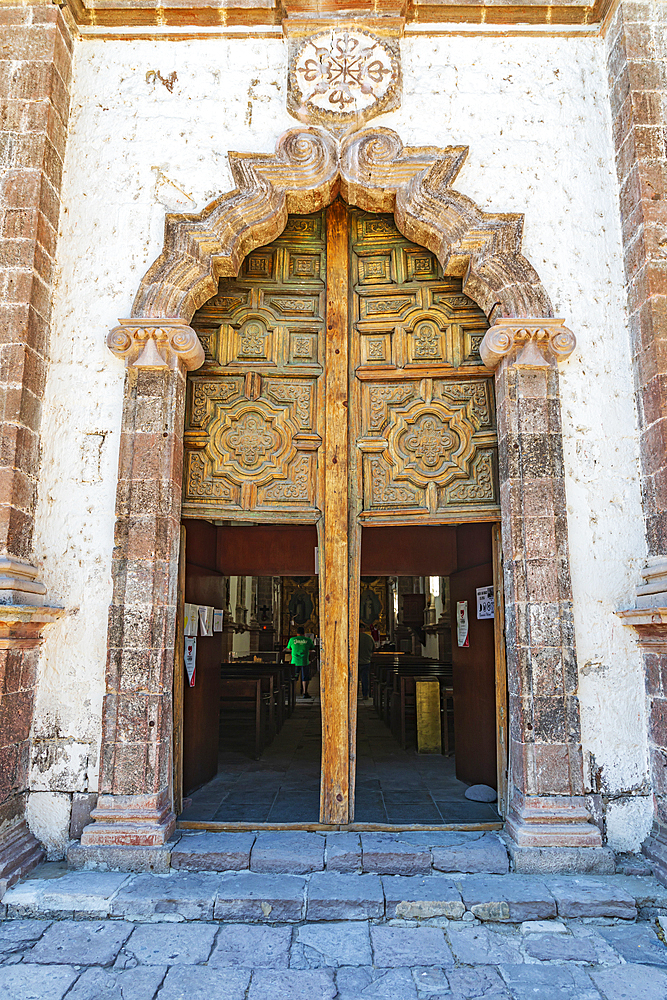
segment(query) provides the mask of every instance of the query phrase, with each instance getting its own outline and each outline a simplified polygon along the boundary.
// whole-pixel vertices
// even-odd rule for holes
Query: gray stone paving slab
[[[297,831],[288,831],[282,832],[266,831],[258,834],[252,850],[250,866],[253,871],[267,873],[286,873],[299,874],[320,871],[324,868],[324,855],[325,839],[321,834]]]
[[[468,965],[481,965],[518,964],[523,962],[520,939],[518,935],[490,929],[484,926],[476,925],[469,926],[462,925],[448,927],[448,936],[454,954],[458,962]]]
[[[266,970],[254,970],[247,1000],[332,1000],[336,995],[336,987],[333,980],[333,971],[326,969],[300,971],[296,970],[288,970],[277,972]]]
[[[633,896],[640,912],[644,912],[647,916],[657,912],[667,912],[667,887],[663,886],[656,878],[649,876],[638,876],[616,875],[609,877],[606,881],[613,885],[617,885]]]
[[[338,1000],[417,1000],[417,991],[409,968],[391,969],[387,971],[368,968],[340,968],[336,974],[338,989]]]
[[[41,912],[48,915],[54,915],[78,913],[94,916],[104,917],[110,913],[110,903],[112,898],[130,877],[127,873],[114,872],[76,871],[69,872],[60,878],[49,880],[41,897],[40,904]]]
[[[640,965],[627,964],[612,968],[591,970],[591,978],[607,1000],[664,1000],[667,996],[667,973],[661,969]]]
[[[38,916],[42,909],[41,903],[44,893],[48,887],[46,881],[37,878],[19,882],[6,891],[2,899],[2,904],[7,907],[7,915],[11,917],[29,917]]]
[[[202,966],[181,966],[170,968],[158,995],[158,1000],[245,1000],[251,973],[250,969],[230,968],[219,969]],[[261,1000],[268,1000],[268,996]],[[316,1000],[313,996],[309,1000]]]
[[[417,927],[373,926],[371,930],[371,938],[376,966],[380,968],[428,966],[446,966],[454,964],[453,956],[441,929],[436,927]]]
[[[377,875],[368,874],[362,875],[331,872],[320,872],[312,875],[307,886],[307,902],[306,917],[310,920],[361,920],[371,918],[381,918],[384,914],[384,898],[381,880]]]
[[[120,889],[111,902],[111,915],[139,919],[147,919],[167,915],[170,919],[193,920],[210,920],[213,916],[214,904],[220,877],[213,874],[200,874],[188,872],[181,872],[167,876],[144,874],[136,876]]]
[[[416,845],[431,848],[448,848],[472,843],[485,835],[483,831],[449,831],[431,830],[429,831],[401,831],[400,836],[402,841]]]
[[[555,965],[543,966],[531,964],[514,966],[508,965],[501,967],[500,971],[506,981],[515,1000],[600,1000],[600,993],[594,985],[585,969],[576,966],[570,967]]]
[[[296,928],[290,963],[293,968],[310,968],[350,966],[368,966],[372,964],[372,958],[368,923],[339,923],[309,924]]]
[[[383,876],[382,881],[385,897],[385,913],[387,918],[423,919],[441,916],[456,920],[460,920],[465,910],[460,893],[451,880],[440,875],[426,875],[422,876]]]
[[[86,970],[80,977],[67,996],[67,1000],[152,1000],[161,984],[167,972],[166,966],[139,967],[125,970],[91,968]]]
[[[37,940],[50,925],[50,921],[33,919],[23,919],[21,920],[6,920],[0,922],[0,956],[10,954]]]
[[[468,908],[481,920],[520,922],[527,920],[552,918],[556,916],[556,903],[545,883],[541,880],[532,876],[513,875],[509,877],[495,876],[471,875],[455,881],[461,892],[462,898]]]
[[[214,911],[215,919],[226,921],[249,921],[294,922],[302,919],[305,906],[305,880],[302,876],[286,875],[265,875],[241,872],[220,877]]]
[[[661,942],[652,928],[645,925],[631,925],[629,926],[601,927],[597,929],[599,933],[622,957],[626,962],[667,967],[667,947]]]
[[[570,875],[558,877],[546,878],[545,883],[556,900],[559,916],[566,918],[589,917],[614,917],[632,919],[636,917],[637,911],[634,897],[614,879],[598,879]]]
[[[598,960],[598,954],[592,937],[573,937],[567,934],[552,934],[544,933],[527,935],[524,941],[524,947],[527,955],[541,961],[574,961],[595,964]]]
[[[107,965],[114,961],[121,947],[128,938],[133,928],[131,924],[121,921],[82,921],[64,920],[53,923],[32,948],[25,952],[24,963],[51,964]]]
[[[488,998],[488,1000],[512,1000],[497,969],[489,967],[480,969],[461,969],[447,970],[447,975],[455,1000],[478,1000],[478,998]]]
[[[221,927],[216,942],[215,947],[208,963],[211,967],[228,967],[235,966],[249,967],[288,968],[292,928],[288,926],[272,926],[237,924],[226,924]]]
[[[1,966],[0,971],[0,996],[9,1000],[62,1000],[66,992],[80,973],[70,966],[54,966],[22,965]]]
[[[413,970],[413,979],[419,991],[419,996],[436,997],[446,996],[451,998],[451,992],[448,981],[442,969],[438,968],[417,968]]]
[[[352,833],[337,832],[326,835],[326,870],[348,873],[361,870],[362,865],[361,844],[359,835]]]
[[[362,849],[363,871],[381,874],[409,875],[428,874],[431,870],[431,853],[428,847],[422,846],[402,840],[399,836],[390,834],[363,834],[361,835]]]
[[[447,872],[501,874],[506,874],[509,870],[509,858],[505,846],[495,833],[488,833],[476,839],[458,845],[446,846],[436,846],[432,848],[433,865],[434,869]]]
[[[198,922],[196,928],[184,923],[143,924],[136,927],[124,946],[116,964],[118,965],[123,957],[131,958],[143,965],[156,965],[197,964],[204,963],[209,959],[218,927],[218,924],[207,924]]]
[[[180,841],[173,849],[171,855],[171,868],[179,870],[204,871],[223,871],[249,869],[250,863],[250,856],[256,835],[251,832],[204,832],[200,833],[184,833]]]

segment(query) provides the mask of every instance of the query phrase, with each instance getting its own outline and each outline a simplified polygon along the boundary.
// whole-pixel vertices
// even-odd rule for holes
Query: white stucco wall
[[[106,611],[111,597],[110,568],[123,367],[106,349],[103,339],[119,317],[128,317],[141,276],[161,250],[165,210],[198,211],[231,185],[227,150],[271,152],[281,131],[296,124],[285,112],[286,43],[278,39],[209,41],[84,41],[76,47],[69,145],[66,159],[50,373],[46,391],[42,471],[35,544],[50,598],[65,605],[69,615],[48,631],[37,698],[31,787],[39,791],[95,790],[105,654]],[[644,549],[616,190],[601,43],[594,39],[442,37],[412,38],[403,40],[404,107],[376,121],[397,130],[408,144],[469,144],[471,153],[455,185],[487,210],[526,212],[524,250],[580,344],[561,372],[572,571],[580,668],[583,743],[603,794],[612,798],[607,821],[612,845],[636,847],[648,829],[650,814],[641,663],[630,633],[615,620],[613,608],[630,605]],[[177,73],[171,92],[156,76]]]

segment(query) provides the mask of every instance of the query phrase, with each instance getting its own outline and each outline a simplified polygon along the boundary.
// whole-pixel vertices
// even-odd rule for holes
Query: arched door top
[[[237,188],[213,201],[199,215],[171,214],[166,217],[164,249],[142,280],[131,314],[135,320],[173,320],[188,324],[196,309],[215,293],[219,278],[236,276],[245,256],[252,250],[273,240],[283,231],[289,213],[310,213],[328,206],[339,193],[348,204],[373,212],[393,212],[400,233],[436,254],[446,274],[463,278],[463,290],[482,308],[492,323],[504,317],[552,317],[552,305],[534,269],[521,252],[523,214],[488,214],[451,187],[466,158],[468,147],[404,147],[396,132],[381,128],[365,130],[339,142],[326,132],[315,128],[294,128],[280,136],[273,156],[231,152],[228,157]]]

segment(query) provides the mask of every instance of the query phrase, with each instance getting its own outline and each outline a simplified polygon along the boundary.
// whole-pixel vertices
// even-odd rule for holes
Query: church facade
[[[63,857],[72,838],[97,851],[161,847],[176,828],[174,677],[183,671],[178,632],[181,515],[317,525],[323,622],[323,762],[320,823],[344,827],[353,821],[358,549],[362,524],[450,524],[466,519],[498,524],[497,633],[506,694],[498,701],[499,805],[516,870],[610,871],[615,851],[644,851],[667,872],[667,686],[666,177],[667,12],[662,2],[540,5],[417,3],[348,7],[221,2],[206,7],[73,1],[1,6],[1,97],[2,465],[0,762],[0,876],[11,880],[42,856]],[[326,250],[320,305],[309,306],[316,293],[255,308],[254,324],[222,323],[209,337],[196,317],[256,252],[280,238],[291,218],[319,217]],[[407,242],[405,282],[431,266],[472,318],[435,324],[433,314],[402,312],[382,290],[398,283],[376,240],[352,266],[342,219],[385,218]],[[223,466],[205,465],[188,386],[221,371],[229,381],[228,429],[215,430]],[[380,322],[346,290],[351,266],[373,280]],[[313,247],[288,265],[308,290]],[[474,407],[473,386],[488,386],[488,429]],[[356,308],[360,345],[346,334]]]

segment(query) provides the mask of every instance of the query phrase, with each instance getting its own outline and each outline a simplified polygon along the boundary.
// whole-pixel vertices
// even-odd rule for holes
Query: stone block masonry
[[[649,560],[643,574],[644,584],[638,588],[638,607],[664,607],[667,603],[667,328],[667,264],[663,247],[667,222],[667,153],[664,118],[664,104],[667,91],[667,46],[663,3],[620,2],[606,33],[607,66],[617,175],[620,187],[620,208],[633,366],[639,424],[643,503]],[[664,680],[667,664],[664,625],[646,625],[661,618],[650,616],[644,620],[627,618],[628,624],[637,624],[643,649],[648,710],[648,737],[655,810],[654,832],[646,847],[650,856],[661,863],[662,879],[667,878],[667,689]]]
[[[59,8],[50,4],[0,7],[0,267],[0,603],[3,607],[0,619],[0,878],[12,879],[38,861],[43,854],[24,823],[29,747],[41,630],[56,614],[38,610],[45,602],[45,589],[31,564],[34,517],[40,457],[40,420],[47,365],[62,173],[68,122],[72,40]]]

